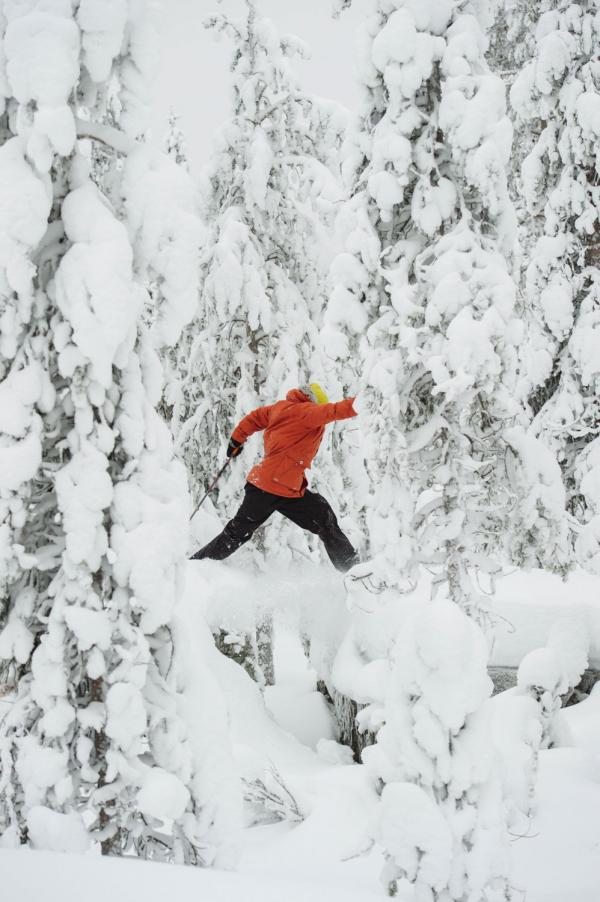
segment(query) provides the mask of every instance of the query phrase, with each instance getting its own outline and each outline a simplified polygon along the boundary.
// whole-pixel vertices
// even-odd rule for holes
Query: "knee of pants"
[[[337,520],[332,508],[328,506],[322,511],[322,515],[318,522],[319,530],[318,528],[319,533],[324,532],[326,533],[331,531],[337,527]]]

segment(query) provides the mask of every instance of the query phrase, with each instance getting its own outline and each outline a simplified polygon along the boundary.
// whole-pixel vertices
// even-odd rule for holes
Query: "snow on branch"
[[[338,18],[342,12],[350,8],[353,0],[333,0],[332,5],[332,15],[334,18]]]
[[[98,141],[120,153],[126,155],[130,154],[138,145],[136,142],[120,130],[104,123],[95,122],[84,120],[77,118],[76,122],[77,138],[87,138]]]
[[[302,811],[296,799],[284,782],[282,777],[275,765],[271,763],[263,781],[260,777],[254,780],[243,779],[245,790],[244,796],[245,800],[262,808],[273,815],[275,819],[301,823],[306,818],[306,813]]]

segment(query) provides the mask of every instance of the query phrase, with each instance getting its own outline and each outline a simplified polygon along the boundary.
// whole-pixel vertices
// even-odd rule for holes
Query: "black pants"
[[[194,555],[192,559],[207,559],[224,560],[251,538],[255,530],[267,521],[272,514],[277,511],[300,527],[318,535],[323,542],[327,553],[334,566],[341,571],[345,571],[358,562],[358,554],[340,528],[332,508],[322,495],[307,490],[301,498],[287,498],[264,491],[246,482],[245,496],[241,506],[236,514],[219,535]]]

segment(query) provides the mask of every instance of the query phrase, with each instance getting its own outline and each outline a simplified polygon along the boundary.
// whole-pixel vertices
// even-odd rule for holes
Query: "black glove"
[[[229,441],[226,452],[227,458],[236,457],[243,452],[243,443],[238,442],[232,438]]]

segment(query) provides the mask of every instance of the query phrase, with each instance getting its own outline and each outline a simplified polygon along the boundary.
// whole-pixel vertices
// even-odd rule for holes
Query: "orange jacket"
[[[319,448],[324,432],[325,425],[331,422],[357,416],[352,405],[353,398],[339,402],[320,405],[312,402],[298,388],[288,392],[285,400],[279,401],[274,404],[256,409],[242,419],[233,432],[232,437],[235,441],[243,443],[250,435],[264,429],[264,446],[265,452],[263,460],[250,471],[246,481],[267,492],[286,497],[301,497],[304,493],[307,483],[304,472],[311,464]]]

